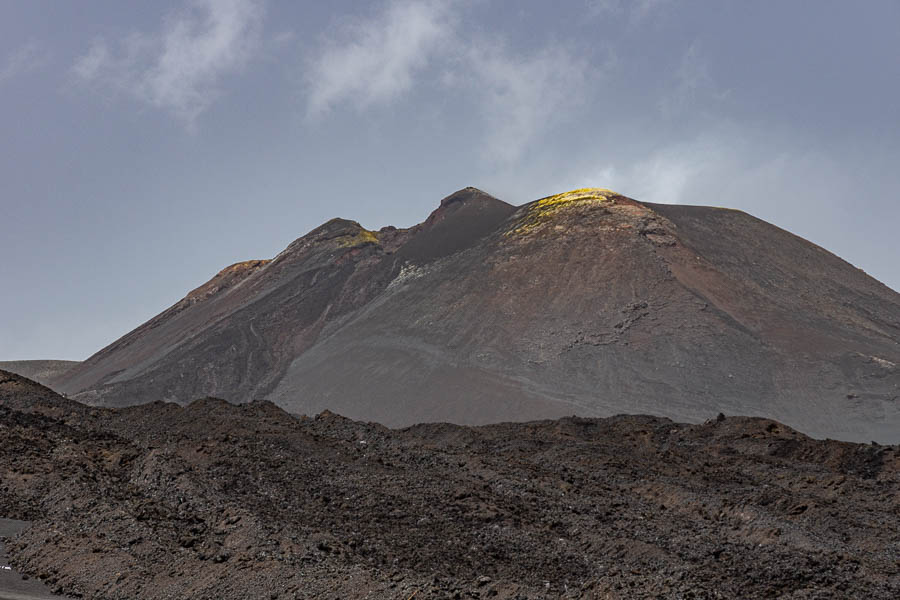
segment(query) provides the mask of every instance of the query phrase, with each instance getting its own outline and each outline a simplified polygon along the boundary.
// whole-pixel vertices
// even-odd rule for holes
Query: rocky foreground
[[[24,378],[0,371],[0,517],[30,520],[35,524],[8,544],[12,565],[61,593],[90,598],[403,598],[900,598],[900,447],[813,440],[772,420],[732,417],[716,419],[701,425],[684,425],[660,418],[629,416],[467,427],[438,424],[391,430],[325,413],[313,418],[295,418],[268,402],[236,406],[211,398],[183,407],[158,403],[117,410],[92,408],[71,402]]]

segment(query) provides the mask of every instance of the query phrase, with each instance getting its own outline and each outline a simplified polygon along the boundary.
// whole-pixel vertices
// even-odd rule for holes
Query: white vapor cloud
[[[323,51],[308,61],[305,76],[308,94],[307,115],[314,117],[323,114],[342,102],[348,101],[360,110],[376,104],[384,104],[400,97],[412,88],[414,75],[428,64],[433,54],[443,42],[453,35],[453,19],[447,3],[437,1],[425,2],[395,1],[389,3],[383,13],[371,19],[346,24],[335,39],[326,40]]]
[[[154,33],[135,32],[111,45],[102,39],[96,40],[87,53],[78,59],[71,71],[82,82],[129,95],[143,103],[170,112],[193,128],[198,116],[208,109],[220,94],[221,80],[229,74],[238,71],[252,59],[258,50],[265,8],[259,0],[192,0],[185,8],[164,20],[161,31]]]
[[[47,52],[36,42],[32,41],[11,52],[0,65],[0,86],[20,75],[37,69],[46,64],[49,60]]]
[[[796,212],[799,221],[809,221],[812,207],[819,214],[840,209],[856,193],[854,181],[831,156],[776,132],[753,131],[733,123],[723,123],[702,132],[690,139],[665,143],[646,153],[646,158],[621,161],[598,159],[594,167],[581,168],[580,175],[568,178],[573,187],[599,186],[609,188],[640,201],[671,204],[719,205],[765,213],[785,215]],[[788,197],[794,210],[788,210],[785,203]]]
[[[599,186],[608,188],[641,201],[672,204],[691,203],[693,194],[699,182],[713,183],[722,181],[732,176],[740,168],[741,162],[737,149],[718,135],[705,134],[689,141],[665,145],[649,153],[645,159],[630,161],[624,164],[606,163],[589,172],[587,176],[577,177],[575,187]]]

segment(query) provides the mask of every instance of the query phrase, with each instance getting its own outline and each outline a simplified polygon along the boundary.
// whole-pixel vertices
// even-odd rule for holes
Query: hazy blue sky
[[[371,228],[412,225],[427,216],[442,196],[469,184],[515,204],[584,185],[611,188],[640,200],[739,207],[824,246],[893,287],[900,290],[900,2],[588,0],[566,2],[460,1],[408,2],[209,0],[162,2],[0,0],[0,360],[39,358],[82,359],[167,307],[230,262],[273,256],[296,238],[333,216],[352,218]]]

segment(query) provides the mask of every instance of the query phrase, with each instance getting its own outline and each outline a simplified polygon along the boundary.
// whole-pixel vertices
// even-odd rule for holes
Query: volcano
[[[314,414],[326,409],[350,418],[397,426],[440,421],[467,425],[576,416],[600,417],[623,413],[653,415],[697,423],[720,414],[772,417],[814,437],[893,443],[900,441],[900,295],[819,246],[740,211],[709,207],[642,203],[604,189],[579,189],[515,207],[472,187],[444,198],[425,222],[407,229],[368,230],[352,220],[333,219],[294,242],[273,259],[242,262],[226,268],[175,305],[53,380],[51,387],[90,404],[116,407],[162,400],[184,403],[210,395],[237,402],[266,398],[291,413]]]

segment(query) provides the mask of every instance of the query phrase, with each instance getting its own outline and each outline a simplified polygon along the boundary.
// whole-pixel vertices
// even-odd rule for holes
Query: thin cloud
[[[192,128],[199,116],[211,106],[221,93],[221,82],[226,76],[242,69],[258,52],[265,8],[259,0],[192,0],[185,8],[164,20],[161,31],[154,33],[135,32],[111,44],[103,39],[96,40],[87,53],[78,59],[71,70],[78,81],[100,88],[126,94],[145,104],[169,112]]]
[[[720,90],[710,72],[709,63],[698,41],[694,41],[687,49],[673,75],[673,84],[669,92],[663,95],[659,102],[659,108],[663,115],[669,117],[675,117],[690,111],[696,112],[699,106],[724,100],[730,93],[726,90]]]
[[[510,163],[518,159],[533,141],[578,105],[592,73],[587,62],[578,58],[563,47],[548,47],[530,56],[522,57],[499,45],[473,46],[466,58],[467,80],[473,82],[473,92],[478,96],[486,127],[484,153],[488,158],[500,163]]]
[[[48,54],[44,48],[36,42],[32,41],[20,47],[7,55],[0,65],[0,86],[18,76],[35,70],[43,66],[49,62],[49,58]]]
[[[335,38],[325,41],[323,51],[308,61],[305,75],[307,94],[307,114],[312,117],[319,116],[346,101],[360,110],[374,105],[390,103],[410,91],[415,75],[427,65],[442,43],[453,36],[454,19],[445,2],[423,2],[393,1],[388,4],[383,12],[370,19],[346,24]]]
[[[626,17],[629,22],[635,25],[659,14],[671,4],[671,0],[587,0],[588,14],[594,17]]]
[[[361,111],[399,101],[425,81],[463,92],[483,121],[483,154],[490,160],[504,165],[517,160],[534,140],[579,103],[587,81],[593,73],[588,62],[562,46],[549,46],[525,56],[512,52],[505,45],[473,38],[456,26],[460,18],[457,4],[437,1],[421,3],[393,0],[382,11],[367,19],[346,24],[336,35],[324,42],[324,49],[307,61],[305,73],[307,117],[316,118],[345,105]]]
[[[756,170],[761,167],[750,163],[751,145],[740,131],[726,126],[719,130],[706,131],[689,140],[671,141],[647,150],[643,157],[618,160],[609,157],[599,158],[595,167],[582,170],[581,174],[570,178],[569,187],[605,187],[641,201],[671,204],[705,204],[716,203],[709,197],[718,186],[724,186],[743,170]]]

